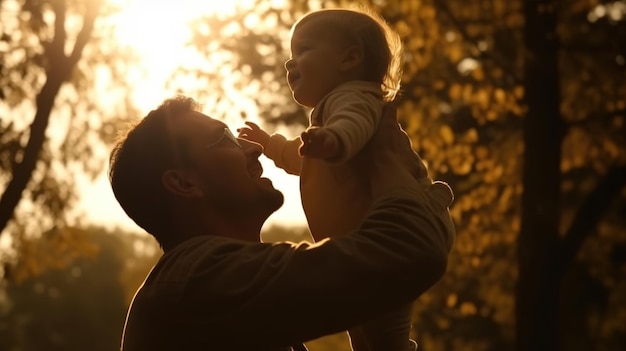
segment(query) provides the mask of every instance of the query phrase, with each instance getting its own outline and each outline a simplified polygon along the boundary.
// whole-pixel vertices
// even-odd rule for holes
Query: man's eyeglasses
[[[205,146],[207,148],[213,147],[214,146],[218,144],[225,138],[227,139],[236,145],[241,148],[241,145],[238,140],[232,133],[228,127],[226,127],[222,136],[217,140]]]

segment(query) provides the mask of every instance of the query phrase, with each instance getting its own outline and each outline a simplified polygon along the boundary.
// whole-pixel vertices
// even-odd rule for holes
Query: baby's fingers
[[[244,122],[250,129],[254,130],[258,130],[262,129],[255,123],[250,121],[246,121]]]

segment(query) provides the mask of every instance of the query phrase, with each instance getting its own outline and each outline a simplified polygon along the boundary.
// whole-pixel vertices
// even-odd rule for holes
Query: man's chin
[[[275,189],[275,191],[272,195],[271,201],[269,198],[268,201],[269,202],[273,205],[272,209],[273,207],[272,214],[282,207],[284,203],[284,197],[283,193],[278,190]]]

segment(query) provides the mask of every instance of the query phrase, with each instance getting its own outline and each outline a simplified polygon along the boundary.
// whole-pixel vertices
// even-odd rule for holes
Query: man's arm
[[[264,344],[282,344],[308,340],[347,329],[396,306],[411,302],[440,279],[446,268],[448,250],[444,240],[445,236],[443,225],[436,220],[418,197],[401,191],[378,201],[360,229],[347,236],[327,240],[315,245],[303,244],[296,246],[286,243],[260,248],[251,244],[233,256],[233,265],[240,259],[235,256],[247,257],[246,264],[240,264],[221,279],[212,279],[211,283],[233,292],[232,298],[244,300],[243,307],[232,311],[232,321],[245,321],[255,326],[254,330],[245,332],[247,336]],[[232,277],[247,277],[241,281],[235,281]]]
[[[212,244],[207,246],[220,251],[220,256],[212,255],[211,262],[206,264],[207,274],[207,304],[211,304],[213,311],[229,317],[220,321],[220,326],[234,333],[240,332],[251,340],[266,345],[287,345],[347,329],[381,312],[412,301],[439,280],[446,268],[447,262],[446,226],[438,219],[440,215],[427,206],[428,195],[413,177],[415,158],[406,135],[392,118],[386,117],[381,122],[381,127],[367,147],[372,161],[364,164],[364,170],[371,174],[372,195],[377,199],[359,229],[346,236],[326,240],[314,245],[281,243],[277,244],[229,243],[230,249],[218,248]],[[215,292],[228,299],[218,298],[222,303],[215,307]],[[240,331],[242,321],[252,327],[244,331]]]

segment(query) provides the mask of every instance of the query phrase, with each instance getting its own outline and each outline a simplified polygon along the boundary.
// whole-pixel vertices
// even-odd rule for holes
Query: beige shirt
[[[290,140],[279,134],[272,135],[264,151],[265,155],[274,161],[276,165],[291,174],[300,175],[301,200],[310,230],[315,240],[346,234],[357,228],[365,213],[371,204],[370,186],[367,174],[361,171],[354,158],[362,149],[373,135],[381,118],[384,104],[380,85],[372,82],[360,81],[349,81],[337,87],[324,97],[311,113],[310,126],[322,126],[333,132],[339,139],[343,146],[343,152],[339,159],[333,162],[307,157],[300,157],[298,150],[302,142],[300,137]],[[430,184],[425,167],[423,168],[426,184]]]

